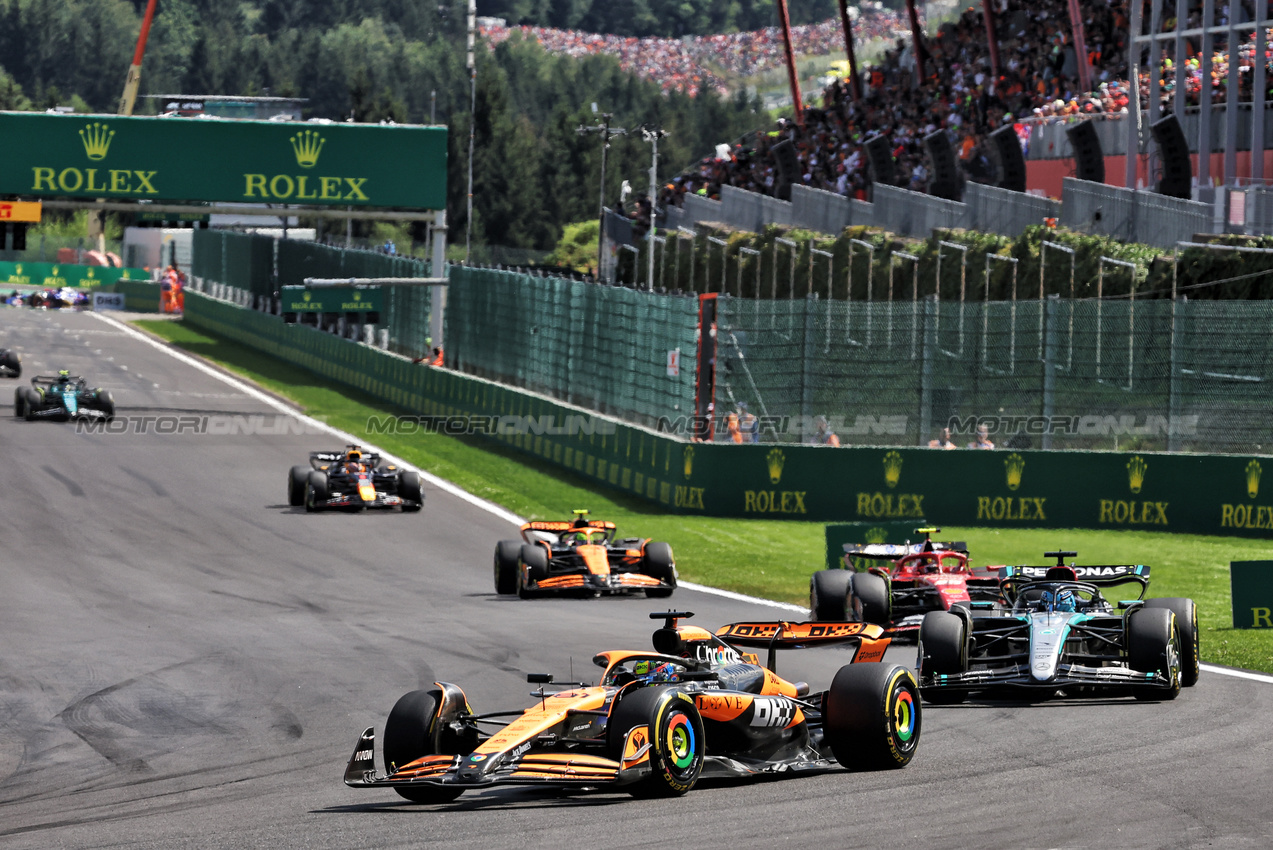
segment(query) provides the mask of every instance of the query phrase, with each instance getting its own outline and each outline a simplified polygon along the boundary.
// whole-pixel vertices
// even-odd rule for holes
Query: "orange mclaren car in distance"
[[[641,538],[616,539],[615,523],[588,519],[588,510],[574,510],[575,519],[567,521],[536,521],[521,525],[522,540],[506,540],[498,542],[494,557],[494,585],[498,594],[516,594],[525,599],[548,594],[570,594],[589,596],[643,593],[646,597],[661,598],[670,597],[677,585],[677,573],[671,547],[668,543]]]

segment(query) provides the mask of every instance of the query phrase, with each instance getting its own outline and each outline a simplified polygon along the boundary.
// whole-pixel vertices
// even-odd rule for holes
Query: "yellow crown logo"
[[[901,471],[903,460],[902,456],[896,451],[890,451],[883,456],[884,473],[885,481],[888,487],[892,488],[896,487],[900,480]]]
[[[1014,491],[1018,489],[1021,483],[1025,464],[1025,460],[1018,453],[1012,453],[1004,461],[1006,472],[1007,489]]]
[[[361,300],[361,296],[360,292],[356,291],[353,294],[353,300],[355,301],[359,301]]]
[[[308,290],[302,294],[303,301],[308,302],[311,300],[311,294]]]
[[[303,168],[311,168],[316,165],[325,141],[316,131],[306,130],[291,137],[290,141],[294,151],[298,165]]]
[[[79,131],[87,156],[90,160],[97,161],[105,159],[115,132],[109,129],[108,125],[95,121]]]
[[[883,544],[887,542],[887,533],[885,529],[878,527],[874,527],[865,531],[864,540],[867,544]]]
[[[1140,493],[1147,470],[1147,464],[1138,454],[1128,462],[1127,467],[1129,474],[1129,483],[1130,491],[1134,494]]]
[[[16,269],[15,273],[18,275],[22,275],[23,268],[22,264],[16,264]]]
[[[685,478],[689,479],[692,474],[694,451],[694,445],[685,447],[683,454],[683,473]]]
[[[1246,479],[1248,494],[1251,499],[1257,498],[1262,468],[1258,461],[1253,459],[1248,464],[1246,468]]]
[[[785,463],[785,454],[782,449],[774,448],[767,455],[767,463],[770,482],[777,485],[780,481]]]

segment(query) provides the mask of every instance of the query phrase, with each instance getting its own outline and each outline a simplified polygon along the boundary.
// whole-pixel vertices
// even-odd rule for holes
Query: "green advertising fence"
[[[506,271],[454,267],[450,270],[445,332],[447,363],[460,371],[548,395],[567,402],[651,426],[661,418],[692,414],[693,402],[697,300]],[[669,352],[678,352],[681,359],[675,375],[669,371]]]
[[[36,262],[0,262],[0,284],[54,288],[69,287],[92,288],[111,284],[120,279],[149,280],[149,272],[143,269]]]
[[[438,429],[472,430],[472,421],[447,417],[478,417],[491,438],[596,481],[639,496],[674,512],[712,516],[784,518],[823,522],[910,522],[922,519],[944,525],[1125,529],[1273,537],[1273,486],[1262,480],[1264,466],[1273,469],[1271,456],[1210,456],[1181,453],[1014,450],[970,451],[883,447],[838,449],[795,445],[746,445],[689,443],[486,380],[411,363],[408,359],[190,292],[186,299],[186,321],[397,405],[408,415],[438,417]]]

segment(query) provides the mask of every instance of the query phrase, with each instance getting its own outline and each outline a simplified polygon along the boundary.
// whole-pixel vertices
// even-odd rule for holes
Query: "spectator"
[[[745,443],[759,443],[759,422],[756,416],[750,413],[746,402],[739,402],[737,406],[739,422],[739,429]]]
[[[928,444],[929,447],[949,450],[957,448],[956,444],[952,441],[949,427],[942,429],[937,438],[932,440]]]
[[[976,439],[968,444],[968,448],[979,449],[995,449],[995,444],[989,439],[988,432],[988,427],[984,424],[977,427]]]
[[[815,445],[823,445],[833,447],[841,447],[840,440],[831,427],[826,417],[822,415],[818,415],[815,419],[815,432],[810,441]]]

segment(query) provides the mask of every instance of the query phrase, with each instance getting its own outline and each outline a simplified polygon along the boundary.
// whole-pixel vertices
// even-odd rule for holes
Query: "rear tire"
[[[827,694],[824,710],[824,728],[826,739],[837,761],[848,770],[879,770],[905,767],[913,757],[920,738],[922,714],[919,689],[911,672],[901,665],[866,662],[846,665],[838,671]]]
[[[1128,626],[1128,664],[1134,670],[1140,672],[1161,672],[1173,683],[1170,688],[1138,686],[1133,688],[1133,695],[1140,700],[1173,700],[1180,693],[1181,679],[1179,644],[1179,632],[1174,612],[1165,608],[1143,608],[1132,612]]]
[[[548,577],[548,554],[542,546],[530,544],[523,544],[520,549],[516,589],[519,597],[523,599],[533,598],[537,593],[528,586],[530,581],[538,582]]]
[[[843,622],[848,619],[849,608],[847,599],[850,581],[855,574],[848,570],[834,569],[816,571],[810,578],[810,616],[813,621]]]
[[[494,583],[496,593],[502,595],[511,595],[517,593],[519,560],[521,542],[517,540],[505,540],[497,543],[494,558]]]
[[[647,576],[660,580],[669,587],[646,589],[647,598],[666,598],[671,596],[677,585],[678,578],[671,546],[665,542],[650,542],[645,545],[643,564],[643,571]]]
[[[398,484],[398,496],[416,503],[412,505],[403,505],[402,512],[417,512],[422,509],[424,498],[419,474],[413,471],[405,471],[400,473]]]
[[[628,732],[636,726],[647,725],[649,735],[651,775],[626,788],[633,796],[645,798],[682,796],[694,787],[703,767],[706,742],[702,720],[692,698],[677,690],[665,688],[644,688],[624,695],[614,709],[608,722],[608,746],[612,758],[620,761]]]
[[[919,665],[922,676],[926,679],[928,674],[960,674],[968,671],[968,635],[965,621],[957,615],[942,611],[930,611],[925,614],[919,633]],[[959,704],[967,698],[967,691],[928,687],[923,690],[924,699],[934,704]]]
[[[296,465],[290,469],[288,483],[288,502],[290,506],[297,507],[302,506],[305,502],[306,486],[311,468],[303,465]]]
[[[15,417],[20,418],[24,417],[25,413],[25,388],[19,387],[15,389],[14,398],[14,413]]]
[[[850,604],[853,611],[861,621],[878,625],[887,625],[891,620],[891,602],[887,582],[879,576],[869,573],[856,573],[851,576],[850,587]]]
[[[15,352],[7,349],[0,357],[0,367],[6,368],[13,373],[12,377],[17,378],[21,377],[21,363],[20,356]]]
[[[1197,683],[1200,675],[1200,644],[1196,605],[1192,599],[1184,598],[1160,598],[1146,600],[1144,608],[1165,608],[1171,610],[1176,616],[1176,622],[1179,632],[1181,672],[1181,686],[1192,687]]]
[[[391,711],[385,726],[383,748],[384,761],[389,770],[400,767],[425,756],[439,754],[438,712],[441,702],[441,691],[437,689],[413,691],[400,698]],[[463,790],[434,786],[398,787],[394,789],[400,796],[417,803],[443,803],[452,801],[459,797]]]

